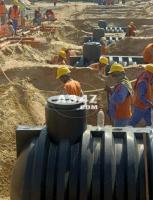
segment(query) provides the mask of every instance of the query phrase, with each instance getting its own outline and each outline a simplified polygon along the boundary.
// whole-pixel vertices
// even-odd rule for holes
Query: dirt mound
[[[142,55],[142,53],[146,45],[147,45],[153,41],[153,38],[151,37],[147,38],[143,37],[137,37],[133,38],[127,38],[120,40],[117,44],[112,47],[111,46],[110,53],[112,55],[136,55],[134,56],[138,55]]]
[[[0,88],[1,97],[0,98],[0,134],[0,190],[0,196],[8,196],[8,193],[9,187],[8,187],[10,180],[12,168],[14,164],[16,155],[15,144],[15,130],[17,125],[20,124],[43,124],[44,122],[44,103],[45,101],[43,97],[39,95],[39,93],[32,91],[34,90],[33,86],[32,86],[24,81],[22,81],[15,86],[10,84],[1,85]]]
[[[14,45],[10,45],[2,49],[2,52],[4,56],[9,56],[9,60],[11,57],[11,59],[15,57],[17,58],[15,59],[22,60],[32,61],[36,62],[34,61],[40,62],[44,61],[43,57],[40,55],[42,55],[40,51],[31,47],[31,46],[19,44],[12,44]]]

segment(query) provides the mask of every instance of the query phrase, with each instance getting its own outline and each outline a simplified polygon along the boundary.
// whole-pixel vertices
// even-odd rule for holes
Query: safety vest
[[[65,93],[71,95],[75,95],[80,96],[81,94],[81,86],[79,82],[74,80],[72,80],[68,81],[66,84],[65,82],[64,89]]]
[[[13,20],[17,20],[19,17],[20,13],[19,8],[15,9],[13,7],[9,8],[11,9],[10,12],[10,18]]]
[[[132,97],[131,88],[127,87],[127,88],[129,92],[129,94],[124,101],[124,102],[116,104],[115,109],[115,119],[118,120],[124,119],[126,120],[130,119],[132,115],[132,111],[131,107],[132,103]],[[119,84],[114,88],[114,92],[118,92],[121,88],[121,84]],[[124,86],[126,85],[125,83]]]
[[[138,83],[137,81],[135,88],[135,93],[133,103],[135,106],[141,109],[145,110],[150,107],[146,105],[141,101],[141,100],[138,93],[138,87],[139,83],[141,83],[143,81],[145,82],[147,87],[147,91],[145,95],[145,98],[150,101],[152,100],[152,88],[151,84],[149,84],[147,80],[143,79],[140,79]]]
[[[0,17],[2,17],[5,13],[5,5],[4,4],[0,4]]]
[[[152,57],[151,53],[149,52],[152,51],[153,51],[153,43],[150,44],[146,47],[145,48],[143,52],[143,57],[145,62],[147,63],[151,63],[153,58]]]

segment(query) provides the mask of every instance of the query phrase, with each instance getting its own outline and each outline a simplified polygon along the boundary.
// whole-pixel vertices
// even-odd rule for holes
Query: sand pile
[[[138,55],[142,55],[142,53],[146,45],[147,45],[153,41],[153,38],[151,37],[146,38],[144,37],[136,37],[132,38],[127,38],[120,40],[117,44],[112,47],[111,46],[110,53],[112,55],[136,55],[134,56]]]
[[[0,145],[0,196],[8,196],[9,185],[11,174],[12,168],[14,164],[16,155],[15,144],[15,129],[18,124],[44,124],[44,102],[45,102],[44,98],[35,91],[34,87],[29,84],[25,81],[21,81],[16,85],[9,84],[1,85],[0,88],[1,97],[0,98]]]

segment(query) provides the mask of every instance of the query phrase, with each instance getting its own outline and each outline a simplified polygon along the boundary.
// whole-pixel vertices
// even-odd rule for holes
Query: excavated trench
[[[83,5],[83,8],[77,7],[73,7],[69,17],[65,17],[67,11],[70,11],[68,7],[63,8],[59,8],[61,19],[53,24],[59,28],[54,35],[37,34],[38,39],[45,39],[43,49],[30,47],[22,44],[12,45],[3,49],[0,53],[2,68],[4,70],[5,74],[1,71],[0,74],[0,151],[0,200],[9,196],[9,185],[11,176],[11,172],[14,164],[16,155],[15,144],[15,132],[16,126],[20,124],[39,125],[43,125],[45,122],[44,108],[46,100],[49,96],[60,94],[63,87],[60,81],[55,79],[57,66],[51,66],[46,64],[45,61],[60,50],[64,46],[73,48],[77,50],[82,54],[82,46],[83,37],[91,34],[93,27],[98,26],[98,20],[104,19],[109,23],[116,26],[126,26],[131,21],[135,22],[140,30],[141,37],[133,38],[126,38],[118,42],[115,46],[110,48],[110,54],[115,55],[140,55],[145,45],[152,41],[152,37],[145,38],[146,34],[143,30],[145,24],[149,29],[153,28],[151,18],[145,19],[142,20],[141,12],[142,8],[140,7],[135,11],[137,19],[133,16],[126,18],[128,12],[132,12],[131,7],[121,7],[119,6],[110,10],[103,7]],[[107,96],[104,90],[97,93],[96,89],[105,89],[105,80],[100,80],[96,72],[88,68],[72,68],[72,77],[81,82],[82,88],[85,93],[90,99],[93,94],[97,95],[97,105],[103,107],[105,114],[107,111]],[[136,66],[132,66],[126,69],[127,75],[131,81],[133,80],[142,72],[143,68]],[[96,125],[96,120],[97,110],[87,110],[87,118],[88,124]],[[111,86],[113,84],[112,80],[108,78],[106,81]],[[106,124],[110,124],[109,118],[106,116]]]

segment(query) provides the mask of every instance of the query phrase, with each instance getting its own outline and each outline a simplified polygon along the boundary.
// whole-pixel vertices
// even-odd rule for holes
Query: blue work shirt
[[[129,94],[129,92],[126,86],[122,84],[120,84],[119,89],[114,89],[114,90],[110,98],[109,110],[109,114],[113,120],[114,118],[115,120],[116,105],[125,101],[126,98]]]
[[[138,86],[138,94],[140,98],[140,99],[146,106],[149,102],[149,101],[145,96],[147,92],[147,86],[145,81],[143,81],[139,83]]]

